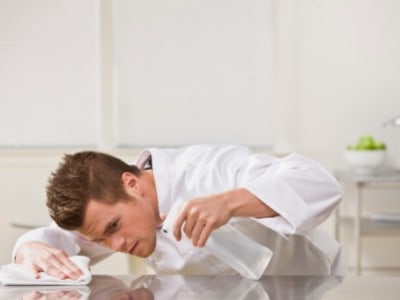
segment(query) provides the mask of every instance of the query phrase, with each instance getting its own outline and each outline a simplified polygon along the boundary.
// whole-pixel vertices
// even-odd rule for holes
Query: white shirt
[[[153,148],[145,150],[138,158],[137,167],[143,168],[151,156],[160,212],[168,212],[175,201],[187,201],[200,196],[204,196],[237,188],[245,188],[280,215],[272,218],[234,218],[229,222],[250,238],[270,248],[274,254],[264,274],[295,275],[344,275],[340,246],[333,238],[318,227],[332,212],[339,203],[342,197],[341,187],[332,175],[317,162],[295,153],[280,159],[267,154],[255,154],[245,147],[230,145],[194,145],[192,146],[170,149]],[[203,250],[194,247],[185,240],[179,242],[159,231],[157,235],[156,249],[148,259],[149,263],[157,273],[208,274],[233,273],[231,268]],[[19,238],[14,248],[13,255],[22,243],[31,240],[39,240],[64,250],[71,255],[81,254],[89,256],[94,264],[111,254],[111,250],[86,240],[77,233],[64,231],[53,224],[51,227],[37,229],[29,232]]]

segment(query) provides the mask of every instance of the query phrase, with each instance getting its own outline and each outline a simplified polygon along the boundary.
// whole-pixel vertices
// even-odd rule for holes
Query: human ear
[[[124,187],[127,192],[132,191],[141,195],[142,192],[138,176],[137,176],[132,173],[128,172],[124,172],[121,176],[122,182]]]

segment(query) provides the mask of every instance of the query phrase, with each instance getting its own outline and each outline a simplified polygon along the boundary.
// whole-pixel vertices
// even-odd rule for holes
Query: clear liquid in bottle
[[[229,224],[226,224],[217,229],[212,232],[207,241],[204,250],[217,257],[222,261],[237,271],[242,277],[254,280],[258,280],[263,274],[268,265],[273,253],[270,249],[256,242],[245,235]],[[178,201],[172,208],[164,222],[162,230],[166,233],[172,235],[172,230],[174,222],[182,206],[182,202]]]

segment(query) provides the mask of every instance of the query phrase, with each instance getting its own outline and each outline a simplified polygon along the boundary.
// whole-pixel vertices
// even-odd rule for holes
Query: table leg
[[[362,253],[361,248],[361,219],[362,201],[361,196],[362,198],[362,193],[360,185],[357,184],[356,191],[356,205],[355,210],[354,227],[354,231],[355,253],[355,265],[356,275],[359,276],[361,275],[361,257]]]

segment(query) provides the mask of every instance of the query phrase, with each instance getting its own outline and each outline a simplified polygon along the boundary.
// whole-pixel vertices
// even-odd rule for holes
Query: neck
[[[153,172],[150,168],[149,170],[143,170],[141,171],[142,183],[144,187],[144,191],[143,196],[149,200],[154,210],[156,221],[159,226],[163,221],[159,211],[158,200]]]

